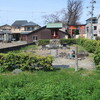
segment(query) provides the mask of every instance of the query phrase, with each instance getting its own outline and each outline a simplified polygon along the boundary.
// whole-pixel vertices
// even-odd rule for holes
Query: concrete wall
[[[100,36],[100,15],[98,18],[98,22],[97,31],[97,35]]]
[[[91,32],[91,24],[90,23],[86,25],[85,28],[85,33],[87,34],[87,38],[90,38]],[[96,35],[95,37],[94,35],[98,34],[97,28],[95,31],[94,28],[95,26],[98,27],[98,22],[97,24],[93,24],[92,28],[93,26],[93,37],[95,40]],[[88,27],[88,31],[87,29]]]

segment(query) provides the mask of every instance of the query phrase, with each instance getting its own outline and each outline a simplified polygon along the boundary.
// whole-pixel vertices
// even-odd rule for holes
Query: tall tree
[[[58,12],[54,13],[56,14],[45,15],[43,16],[44,20],[45,23],[54,22],[60,22],[61,21],[60,17],[60,13]]]
[[[70,24],[75,25],[79,23],[79,20],[82,13],[82,0],[68,0],[68,1],[67,5],[68,3],[67,8],[68,11],[67,12],[68,19],[67,20],[67,24],[70,25]]]
[[[68,0],[67,3],[67,8],[63,9],[62,10],[57,12],[54,14],[47,15],[43,16],[44,20],[45,23],[52,22],[60,22],[64,23],[65,27],[67,25],[75,25],[79,23],[79,20],[81,16],[82,12],[82,0]]]

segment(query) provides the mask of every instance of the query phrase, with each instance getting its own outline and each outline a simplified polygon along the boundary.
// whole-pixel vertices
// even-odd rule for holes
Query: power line
[[[0,11],[4,12],[8,12],[21,13],[47,13],[49,12],[39,11],[23,11],[11,10],[4,10],[0,9]]]

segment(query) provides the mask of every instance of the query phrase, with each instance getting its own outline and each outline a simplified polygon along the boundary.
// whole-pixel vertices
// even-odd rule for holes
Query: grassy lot
[[[57,70],[49,72],[41,71],[27,72],[23,72],[20,74],[4,73],[0,74],[0,100],[100,100],[100,73],[98,73],[94,71],[90,71],[82,70],[78,72],[74,72],[74,69],[60,69],[62,70]]]

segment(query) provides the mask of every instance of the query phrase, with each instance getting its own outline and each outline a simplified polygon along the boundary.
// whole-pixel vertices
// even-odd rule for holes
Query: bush
[[[95,54],[96,54],[100,53],[100,41],[97,41],[97,44],[95,48]]]
[[[82,38],[78,38],[77,40],[76,38],[76,44],[83,46],[87,51],[91,53],[95,53],[96,50],[99,46],[100,48],[100,43],[97,42],[99,41],[86,39]]]
[[[94,39],[99,40],[100,40],[100,36],[98,36]]]
[[[77,44],[83,47],[90,53],[94,53],[95,54],[94,59],[95,64],[97,67],[95,68],[100,69],[100,41],[92,40],[82,38],[78,38],[77,40],[76,38],[76,44]]]
[[[51,70],[52,68],[52,64],[53,58],[50,56],[45,57],[43,56],[38,56],[26,54],[21,53],[17,54],[13,53],[9,53],[4,55],[0,54],[1,59],[0,57],[0,64],[1,68],[0,69],[5,70],[11,71],[17,68],[21,69],[22,70],[29,70],[37,68],[40,69],[41,68],[45,70],[46,69],[47,70]]]
[[[47,39],[41,39],[43,40],[38,40],[38,45],[46,45],[50,43],[51,42]]]
[[[100,64],[95,67],[97,68],[95,69],[100,70]]]
[[[71,45],[72,44],[76,44],[76,39],[61,39],[60,42],[62,45],[65,44]]]
[[[88,52],[92,53],[99,52],[100,50],[100,41],[92,40],[79,38],[79,39],[76,40],[76,43],[79,45],[83,46]]]
[[[95,55],[94,60],[94,61],[96,65],[100,65],[100,53],[99,53]]]

